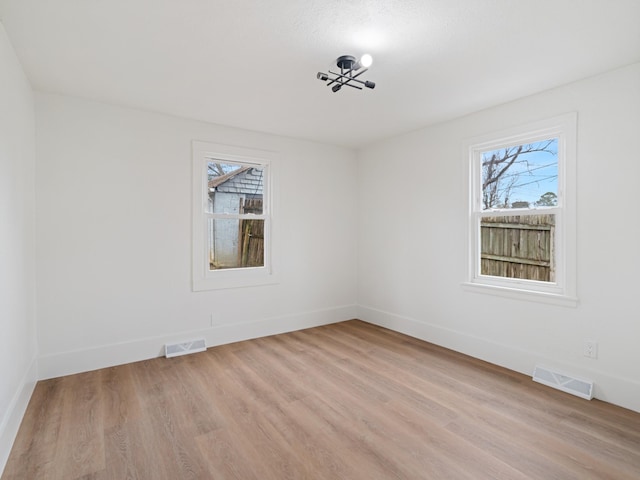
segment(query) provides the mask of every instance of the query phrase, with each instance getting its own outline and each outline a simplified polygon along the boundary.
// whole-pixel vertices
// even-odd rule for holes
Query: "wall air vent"
[[[537,365],[534,370],[533,376],[533,380],[537,382],[580,397],[589,400],[593,399],[593,392],[594,382],[590,380],[581,379],[543,366]]]
[[[177,343],[171,343],[165,344],[165,354],[166,358],[167,358],[194,353],[201,352],[206,350],[205,339],[201,338],[202,339],[198,339],[190,341]]]

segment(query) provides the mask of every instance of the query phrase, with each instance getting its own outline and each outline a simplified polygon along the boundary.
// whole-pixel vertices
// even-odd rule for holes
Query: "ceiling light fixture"
[[[337,58],[336,63],[340,70],[340,73],[329,70],[328,73],[318,72],[317,77],[320,81],[328,82],[326,86],[331,86],[334,93],[340,90],[343,86],[347,86],[361,90],[363,86],[371,89],[375,88],[375,83],[370,81],[364,81],[358,78],[362,74],[366,72],[372,63],[372,57],[368,54],[364,54],[358,62],[355,57],[348,55],[344,55]]]

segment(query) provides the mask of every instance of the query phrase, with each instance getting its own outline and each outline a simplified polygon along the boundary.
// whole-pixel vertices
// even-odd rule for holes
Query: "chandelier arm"
[[[347,71],[343,74],[335,73],[337,72],[333,72],[329,72],[335,75],[341,75],[347,77],[351,79],[355,79],[356,78],[367,71],[368,71],[368,68],[365,68],[359,71],[356,69],[352,69]],[[357,71],[359,72],[354,75],[347,75]],[[360,80],[357,80],[361,83],[365,83]]]
[[[353,78],[355,78],[364,73],[368,71],[368,68],[365,68],[359,71],[356,69],[352,70],[352,72],[358,71],[359,72],[357,74],[352,77]]]
[[[330,80],[327,84],[327,86],[329,86],[333,84],[334,83],[338,83],[339,77],[337,77],[335,78]],[[333,72],[328,72],[331,73]]]
[[[336,78],[330,80],[327,84],[328,87],[334,83],[337,83],[342,85],[347,84],[343,78],[351,78],[347,76],[339,73],[329,71],[330,74],[336,75]]]
[[[327,87],[334,83],[338,83],[342,86],[344,85],[361,90],[363,88],[358,86],[350,84],[351,79],[362,84],[367,84],[360,80],[344,75],[329,71],[329,73],[333,74],[337,76],[336,78],[327,83]]]
[[[346,75],[329,70],[329,74],[330,73],[339,77],[347,79],[346,81],[350,81],[352,80],[359,83],[363,84],[367,83],[366,82],[356,78],[367,71],[367,69],[365,69],[353,76]],[[337,82],[337,78],[331,81]]]
[[[353,76],[347,75],[354,71],[356,71],[352,69],[348,70],[343,70],[341,67],[341,73],[333,72],[329,70],[329,73],[336,75],[336,78],[332,79],[327,84],[328,87],[334,83],[344,83],[344,81],[340,82],[339,80],[343,78],[348,78],[350,79],[355,78],[366,71],[366,69],[363,71]],[[363,83],[365,82],[360,82]]]

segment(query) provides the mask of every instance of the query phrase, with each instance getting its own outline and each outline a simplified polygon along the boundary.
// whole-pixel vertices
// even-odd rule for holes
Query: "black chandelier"
[[[367,71],[372,62],[371,56],[365,53],[359,61],[354,57],[349,55],[344,55],[337,58],[336,63],[340,70],[340,73],[329,70],[329,73],[317,72],[317,79],[327,82],[327,86],[333,85],[331,89],[334,93],[339,91],[343,86],[347,86],[361,90],[363,86],[371,89],[375,88],[375,83],[370,81],[364,81],[358,78],[356,78]]]

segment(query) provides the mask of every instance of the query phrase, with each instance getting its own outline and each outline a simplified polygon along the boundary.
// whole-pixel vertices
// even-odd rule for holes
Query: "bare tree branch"
[[[547,141],[510,147],[494,151],[489,158],[483,158],[482,162],[483,182],[482,181],[483,203],[485,208],[492,208],[497,206],[501,203],[506,206],[509,203],[511,191],[516,184],[519,177],[520,173],[516,173],[508,175],[509,169],[516,163],[525,162],[529,173],[534,169],[529,167],[527,160],[520,160],[522,156],[529,153],[539,152],[556,153],[549,147],[556,141],[552,139]]]

